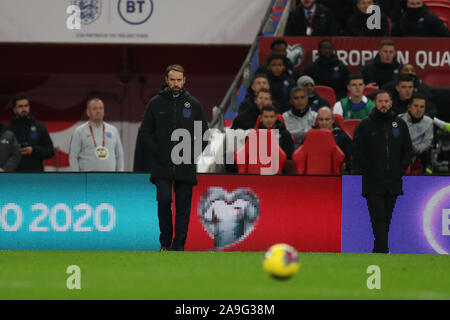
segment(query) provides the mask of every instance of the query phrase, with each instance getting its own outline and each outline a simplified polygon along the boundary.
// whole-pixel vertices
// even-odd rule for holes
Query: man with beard
[[[399,31],[399,36],[408,37],[449,37],[450,35],[449,31],[440,19],[434,14],[430,12],[428,8],[423,2],[423,0],[408,0],[406,10],[400,19],[398,27]]]
[[[150,166],[150,181],[156,185],[156,199],[158,203],[158,216],[159,222],[161,251],[173,250],[183,252],[187,236],[190,214],[193,186],[197,184],[195,160],[206,147],[208,142],[203,140],[203,135],[209,128],[203,108],[199,101],[191,95],[184,87],[186,80],[184,68],[180,65],[175,64],[167,67],[165,75],[165,81],[167,86],[151,98],[146,108],[141,126],[139,130],[142,138],[142,142],[149,151]],[[175,131],[182,133],[188,131],[190,138],[189,145],[190,151],[183,149],[174,155],[174,149],[179,145],[171,139]],[[175,234],[173,238],[172,208],[172,197],[173,189],[175,194],[176,215],[175,220]],[[194,141],[201,142],[201,150],[196,150]],[[194,127],[199,125],[201,129],[199,137]],[[177,160],[181,153],[183,153],[181,163]],[[185,161],[186,151],[189,159]]]
[[[338,58],[334,51],[332,42],[326,39],[319,42],[318,49],[319,56],[317,60],[309,64],[306,68],[304,74],[309,76],[314,79],[316,85],[321,85],[328,86],[334,89],[335,92],[338,99],[346,98],[347,94],[347,89],[346,85],[348,80],[349,71],[346,65],[341,61]]]
[[[345,36],[362,37],[385,37],[389,36],[389,26],[388,21],[386,17],[383,13],[381,15],[380,28],[369,29],[367,26],[367,21],[372,15],[372,13],[367,13],[368,7],[374,4],[373,0],[357,0],[356,5],[358,9],[348,20],[345,32]]]
[[[52,158],[54,154],[53,143],[45,126],[36,120],[30,113],[30,100],[27,95],[21,93],[14,96],[11,103],[13,112],[15,116],[9,124],[9,128],[15,135],[19,144],[22,157],[18,167],[17,166],[16,171],[44,171],[44,160],[47,159]]]
[[[364,82],[369,86],[375,86],[381,87],[385,84],[391,81],[397,82],[399,71],[401,68],[401,64],[397,61],[396,57],[396,53],[395,44],[392,40],[382,40],[380,43],[380,49],[373,62],[366,65],[361,69],[361,73],[364,77]]]
[[[285,121],[287,130],[294,136],[295,144],[294,149],[297,149],[302,143],[303,145],[303,140],[309,130],[311,129],[315,122],[317,116],[317,112],[311,110],[308,104],[308,97],[305,89],[296,87],[291,90],[291,101],[292,107],[282,115]]]
[[[389,253],[388,240],[388,234],[393,212],[398,195],[403,194],[402,185],[402,177],[410,164],[412,152],[410,135],[406,123],[391,112],[392,103],[390,95],[387,91],[380,90],[375,97],[375,106],[370,115],[362,120],[355,129],[353,155],[356,165],[362,172],[362,196],[366,198],[374,236],[373,253]]]

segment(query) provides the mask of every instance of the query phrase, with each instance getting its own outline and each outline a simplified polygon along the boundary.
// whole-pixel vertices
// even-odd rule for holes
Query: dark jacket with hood
[[[401,119],[393,114],[390,109],[385,114],[374,108],[370,115],[362,120],[355,129],[353,142],[353,153],[354,161],[356,165],[362,173],[362,195],[398,195],[403,194],[402,185],[402,177],[409,165],[412,154],[411,140],[408,128],[405,122]]]
[[[399,33],[398,36],[409,37],[449,37],[450,35],[449,31],[440,19],[434,14],[429,11],[428,7],[424,4],[421,8],[407,8],[405,12],[401,17],[399,21],[398,28]]]
[[[363,75],[365,84],[374,82],[380,87],[389,82],[392,81],[396,84],[399,74],[399,72],[402,66],[395,57],[391,63],[381,63],[379,54],[377,54],[373,62],[369,63],[362,68],[360,73]]]
[[[0,123],[0,167],[6,172],[12,172],[16,169],[19,164],[21,158],[21,154],[19,145],[13,132],[9,130],[7,130],[7,126]]]
[[[19,165],[16,169],[16,171],[44,171],[44,160],[52,158],[54,155],[53,143],[45,126],[39,122],[35,120],[33,116],[29,115],[25,117],[17,117],[12,120],[8,127],[15,135],[20,147],[28,146],[32,147],[32,155],[23,155]]]
[[[315,85],[322,85],[332,87],[335,91],[338,100],[347,96],[347,84],[349,73],[347,66],[343,62],[339,60],[337,55],[333,54],[331,57],[327,58],[321,56],[315,61],[309,64],[305,69],[304,74],[309,76],[315,81]]]
[[[337,34],[339,29],[337,24],[331,12],[324,6],[320,4],[316,3],[316,11],[311,25],[312,31],[311,36],[332,36]],[[285,36],[306,36],[307,24],[303,5],[300,4],[290,13],[286,25]]]
[[[270,86],[272,101],[274,101],[278,104],[277,108],[280,114],[290,109],[289,108],[290,92],[292,88],[296,86],[295,80],[291,77],[285,72],[280,75],[281,76],[275,77],[272,73],[268,72],[268,78]]]
[[[197,184],[195,160],[206,147],[208,142],[203,141],[203,136],[208,129],[208,125],[204,111],[202,106],[198,100],[189,94],[187,90],[182,90],[179,96],[174,97],[171,91],[166,87],[153,97],[147,105],[139,131],[141,138],[141,142],[148,151],[147,158],[150,162],[149,168],[151,176],[149,181],[154,182],[158,178],[177,181],[190,182],[195,185]],[[171,141],[173,132],[177,129],[185,129],[190,134],[189,141],[183,136],[173,138],[178,141]],[[174,154],[183,159],[182,163],[176,165],[172,160],[172,150],[176,147]],[[197,120],[200,126],[194,133],[194,124]],[[186,149],[188,144],[190,147],[190,153],[185,154]],[[194,146],[195,143],[199,144],[200,148]]]

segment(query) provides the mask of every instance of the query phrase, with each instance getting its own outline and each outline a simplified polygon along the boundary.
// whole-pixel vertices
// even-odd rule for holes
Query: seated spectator
[[[324,6],[320,4],[316,4],[314,0],[301,0],[301,2],[294,10],[290,12],[286,25],[285,36],[332,36],[337,34],[338,30],[337,24],[331,12]]]
[[[411,163],[414,163],[419,157],[421,162],[421,173],[425,173],[427,169],[430,170],[431,164],[431,153],[430,155],[433,139],[433,120],[429,117],[425,115],[425,111],[426,99],[424,95],[420,94],[414,94],[412,97],[408,106],[408,111],[398,116],[405,121],[408,127],[412,143],[412,146],[414,154]]]
[[[391,35],[394,35],[398,25],[398,22],[403,11],[403,6],[401,2],[404,0],[399,1],[385,0],[377,0],[376,3],[380,6],[381,12],[385,14],[390,20],[391,24]]]
[[[15,116],[10,123],[8,129],[13,132],[19,144],[22,156],[19,164],[15,171],[20,172],[24,172],[33,171],[40,172],[44,171],[44,160],[52,158],[54,155],[53,143],[45,125],[36,120],[31,113],[30,98],[22,92],[13,96],[11,104],[12,106],[12,110]]]
[[[268,89],[270,90],[270,86],[267,75],[263,73],[256,73],[254,77],[253,78],[251,86],[247,89],[246,97],[245,98],[241,103],[238,110],[239,113],[243,112],[252,108],[256,110],[254,107],[256,106],[255,103],[255,93],[259,91],[259,90],[263,88]]]
[[[427,6],[423,2],[423,0],[408,0],[406,10],[399,20],[398,31],[399,29],[399,36],[408,37],[449,37],[450,33],[442,21],[434,14],[429,11]]]
[[[394,91],[391,93],[392,97],[392,106],[391,110],[397,115],[407,112],[409,103],[414,91],[414,82],[413,78],[409,75],[400,76]]]
[[[343,34],[348,21],[348,17],[352,16],[355,10],[354,0],[317,0],[317,4],[322,4],[332,12],[336,22],[339,26],[339,30],[338,34]],[[298,4],[301,1],[297,0]]]
[[[278,111],[282,113],[290,108],[288,106],[290,90],[295,86],[295,81],[286,71],[285,60],[283,56],[279,55],[271,55],[267,61],[267,72],[270,88],[272,95],[272,100],[277,103],[280,107]]]
[[[257,129],[277,129],[278,131],[277,139],[280,146],[287,156],[287,159],[291,159],[292,154],[294,150],[294,143],[292,137],[290,133],[286,128],[284,124],[278,119],[276,115],[277,111],[276,108],[270,105],[267,105],[261,108],[261,121]]]
[[[352,144],[352,140],[334,121],[334,117],[331,108],[327,107],[321,107],[317,114],[317,119],[318,125],[313,129],[324,129],[332,131],[335,141],[339,148],[344,152],[345,156],[345,161],[341,170],[351,172],[351,162]]]
[[[296,87],[291,90],[291,102],[292,106],[290,110],[283,113],[283,117],[285,121],[287,130],[294,136],[295,144],[295,150],[301,145],[306,134],[313,126],[318,112],[312,111],[308,105],[308,98],[305,90],[298,87]]]
[[[345,30],[345,36],[366,37],[385,37],[389,36],[389,24],[386,17],[382,12],[381,15],[380,28],[369,29],[367,26],[367,21],[372,15],[372,13],[367,14],[367,9],[374,4],[374,0],[357,0],[356,5],[358,9],[348,20],[347,26]]]
[[[286,72],[287,72],[290,77],[291,77],[295,80],[297,80],[300,75],[301,74],[297,71],[296,71],[290,59],[287,58],[287,49],[288,45],[286,41],[283,39],[276,39],[271,43],[270,47],[271,51],[271,55],[280,55],[284,57],[285,61]],[[263,73],[267,73],[267,64],[262,64],[264,65],[260,65],[256,71],[256,74]]]
[[[305,89],[308,97],[308,104],[309,106],[312,110],[317,112],[319,108],[323,106],[327,106],[331,107],[329,102],[315,92],[315,83],[313,79],[311,77],[307,76],[302,76],[297,80],[297,84],[299,88],[301,88]]]
[[[361,69],[361,74],[363,75],[365,84],[371,86],[375,86],[381,87],[390,81],[396,82],[398,78],[399,72],[401,68],[401,64],[397,61],[396,57],[396,53],[395,44],[392,40],[383,40],[380,44],[380,49],[373,62],[366,65]]]
[[[255,104],[251,106],[248,110],[238,113],[232,124],[231,129],[241,129],[245,130],[254,128],[258,117],[263,106],[268,105],[272,105],[272,101],[270,89],[262,88],[256,93],[255,100]]]
[[[421,79],[417,77],[415,67],[411,64],[404,64],[400,70],[399,75],[400,76],[405,74],[409,75],[413,78],[414,82],[414,90],[413,88],[414,93],[420,93],[424,95],[427,101],[425,114],[433,118],[437,113],[436,107],[432,100],[432,96],[431,91],[429,86],[423,83]],[[381,88],[389,92],[394,92],[396,83],[390,81]]]
[[[322,85],[332,87],[334,90],[338,99],[346,97],[347,93],[346,84],[348,79],[349,71],[346,65],[338,59],[338,57],[334,52],[332,44],[330,40],[325,39],[319,42],[318,49],[319,56],[317,60],[309,64],[305,69],[304,74],[309,76],[314,79],[316,85]]]
[[[373,101],[369,99],[363,94],[365,86],[363,76],[360,74],[354,74],[349,76],[349,82],[347,87],[350,94],[349,96],[337,102],[336,103],[333,108],[333,113],[341,115],[345,119],[361,119],[367,117],[370,113],[374,106]]]
[[[6,125],[0,123],[0,173],[5,172],[11,172],[15,171],[19,164],[21,159],[21,153],[19,145],[15,136],[13,132],[7,129]]]

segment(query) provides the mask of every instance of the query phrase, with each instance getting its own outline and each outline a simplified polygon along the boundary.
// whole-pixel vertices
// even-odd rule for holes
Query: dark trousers
[[[388,234],[394,208],[396,202],[397,196],[391,195],[385,194],[387,195],[368,195],[366,198],[368,209],[369,210],[374,237],[374,244],[373,253],[389,253],[388,242]]]
[[[155,179],[155,183],[157,190],[158,213],[160,232],[160,239],[161,246],[171,247],[175,250],[183,251],[187,235],[190,215],[192,194],[193,185],[192,183],[161,179]],[[172,206],[172,186],[175,193],[175,205],[176,209],[175,224],[175,236],[173,239]]]

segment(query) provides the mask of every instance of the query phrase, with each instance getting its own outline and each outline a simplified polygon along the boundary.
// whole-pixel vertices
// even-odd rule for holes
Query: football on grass
[[[263,263],[263,268],[268,274],[277,279],[287,279],[291,277],[297,273],[300,268],[300,264],[296,250],[292,246],[285,244],[275,244],[269,248],[265,255]]]

